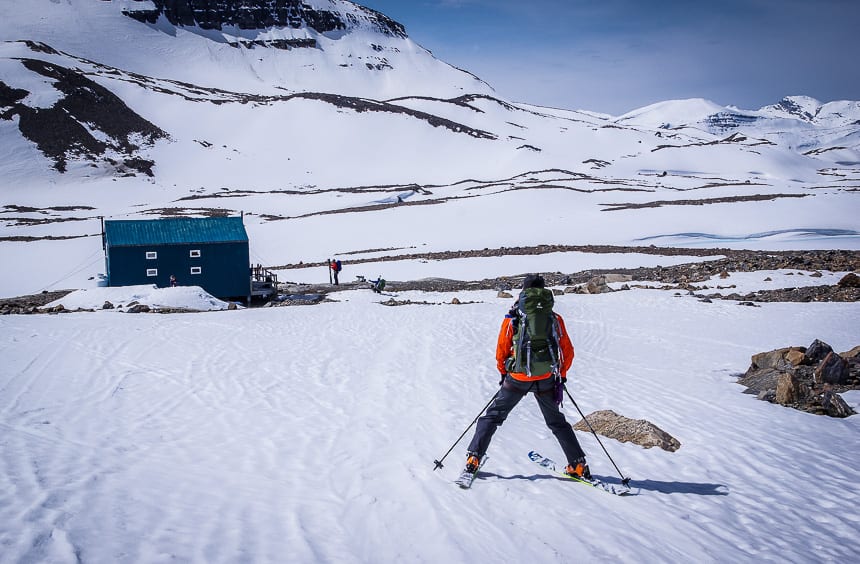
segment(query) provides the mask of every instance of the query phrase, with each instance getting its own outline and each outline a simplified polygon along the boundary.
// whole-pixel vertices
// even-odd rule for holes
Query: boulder
[[[809,391],[807,387],[800,381],[798,377],[793,374],[785,373],[779,375],[777,382],[774,401],[782,405],[789,405],[798,403],[806,397]]]
[[[508,292],[504,291],[499,291],[497,295],[498,298],[506,299],[510,299],[514,297]]]
[[[642,419],[636,420],[628,418],[618,414],[611,410],[595,411],[587,416],[587,421],[581,420],[573,428],[580,431],[590,432],[589,423],[595,432],[606,437],[615,439],[621,442],[631,442],[647,449],[657,446],[666,451],[673,452],[679,449],[681,445],[679,441],[652,423]]]
[[[604,276],[606,283],[615,283],[624,282],[624,283],[633,281],[633,276],[625,274],[609,273]]]
[[[857,358],[860,354],[860,344],[850,350],[839,354],[843,359],[852,359]]]
[[[747,393],[759,394],[770,391],[776,390],[780,376],[786,373],[773,368],[751,369],[743,377],[738,380],[738,383],[748,388]]]
[[[839,287],[848,288],[856,288],[860,287],[860,278],[857,274],[853,273],[849,273],[840,280],[837,284]]]
[[[752,356],[750,369],[747,371],[759,370],[769,368],[779,370],[785,370],[790,369],[799,365],[803,362],[806,349],[799,347],[788,347],[761,353]]]
[[[823,360],[829,353],[833,352],[832,347],[826,343],[817,339],[806,349],[805,353],[806,357],[805,364],[816,364]]]
[[[785,358],[792,366],[796,367],[803,364],[805,360],[805,350],[801,347],[793,347],[785,354]]]
[[[826,390],[823,395],[822,405],[826,414],[832,417],[844,418],[854,414],[854,412],[851,408],[838,393],[833,392],[832,390]]]
[[[598,294],[612,292],[613,290],[608,286],[607,281],[605,276],[597,276],[588,281],[585,287],[588,294]]]
[[[849,372],[849,366],[848,362],[836,353],[831,351],[821,362],[815,369],[813,373],[815,384],[832,384],[839,385],[847,383]]]

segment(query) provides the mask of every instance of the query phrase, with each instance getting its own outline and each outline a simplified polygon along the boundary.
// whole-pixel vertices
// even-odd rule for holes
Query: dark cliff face
[[[23,136],[34,143],[43,154],[54,161],[54,167],[61,172],[66,172],[68,158],[79,158],[95,163],[108,164],[121,173],[132,174],[140,172],[152,177],[153,162],[138,158],[137,153],[141,145],[150,145],[167,136],[165,132],[137,114],[115,95],[77,70],[35,59],[21,59],[20,63],[31,72],[53,80],[53,87],[63,95],[51,108],[34,108],[24,104],[28,91],[10,87],[0,80],[0,119],[12,121],[17,115],[19,130]],[[92,132],[98,132],[98,139]]]
[[[732,112],[719,112],[708,117],[705,121],[706,125],[713,129],[724,131],[737,128],[744,126],[750,126],[760,119],[755,116]]]
[[[386,35],[405,38],[406,34],[404,26],[382,14],[368,8],[343,1],[356,9],[360,15],[323,10],[317,10],[300,0],[153,0],[156,10],[127,10],[125,14],[141,22],[155,23],[162,14],[175,26],[198,26],[203,29],[220,29],[224,26],[235,26],[241,29],[263,29],[273,27],[310,28],[322,33],[347,29],[363,23]]]

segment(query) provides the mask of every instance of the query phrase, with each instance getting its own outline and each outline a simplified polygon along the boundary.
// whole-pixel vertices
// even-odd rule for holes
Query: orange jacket
[[[500,373],[506,373],[505,361],[513,355],[513,336],[514,332],[513,321],[511,317],[505,317],[501,327],[498,339],[496,353],[497,367]],[[574,357],[574,349],[566,330],[563,318],[559,314],[555,314],[558,321],[560,354],[559,363],[560,375],[565,379]],[[509,375],[516,380],[527,382],[546,379],[552,376],[551,372],[530,377],[524,373],[513,373]]]

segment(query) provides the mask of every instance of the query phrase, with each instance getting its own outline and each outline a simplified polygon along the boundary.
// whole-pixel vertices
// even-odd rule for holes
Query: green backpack
[[[558,323],[553,312],[554,298],[552,291],[545,288],[527,288],[522,291],[513,312],[513,355],[505,362],[508,372],[524,373],[529,376],[557,372],[559,355],[558,334]]]

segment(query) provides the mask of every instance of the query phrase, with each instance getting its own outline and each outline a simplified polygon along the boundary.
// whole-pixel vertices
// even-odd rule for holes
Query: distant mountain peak
[[[154,24],[162,16],[175,26],[195,26],[205,29],[220,30],[225,27],[236,27],[240,29],[298,28],[309,28],[320,33],[351,30],[364,28],[389,36],[403,38],[407,37],[404,26],[381,13],[346,0],[150,0],[152,7],[128,9],[123,13],[139,21]]]
[[[821,102],[813,98],[806,96],[787,96],[778,103],[762,109],[784,113],[805,121],[813,121],[821,107]]]

